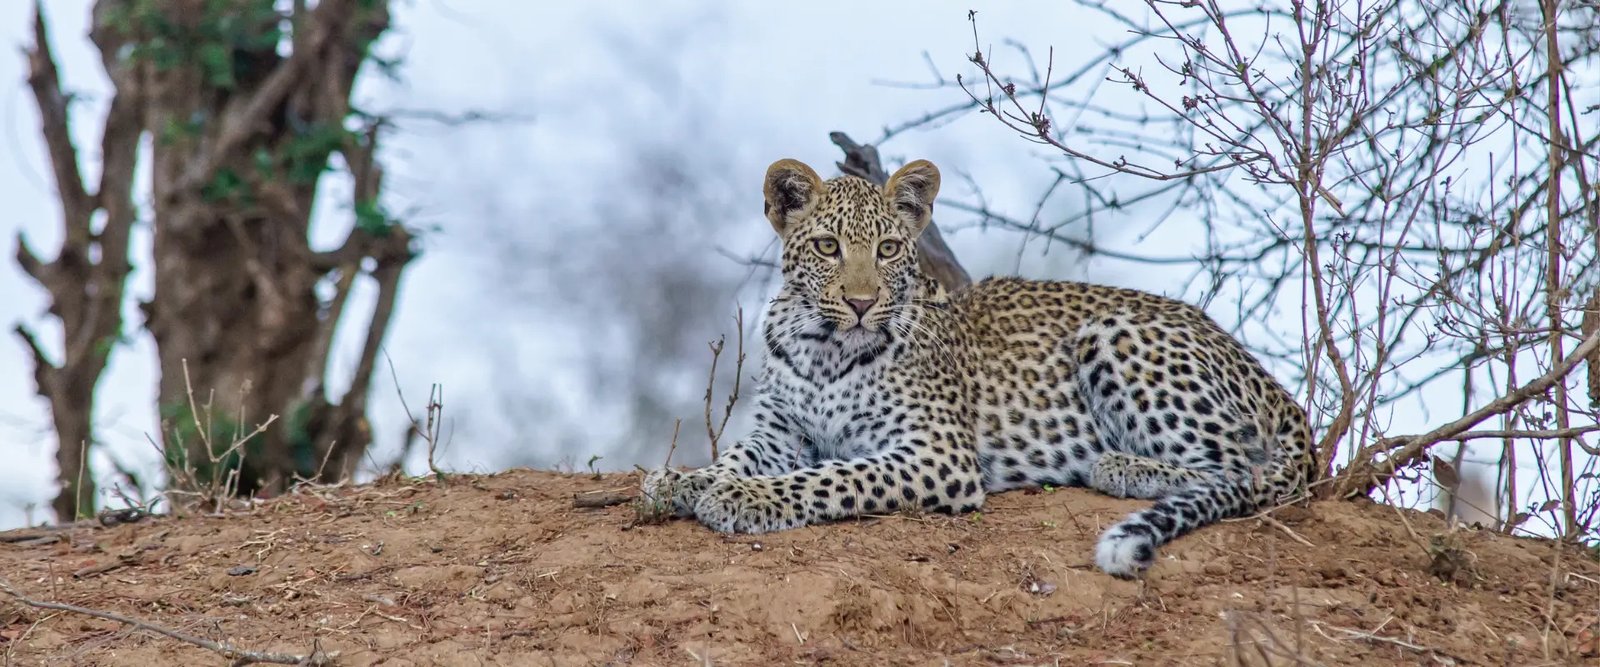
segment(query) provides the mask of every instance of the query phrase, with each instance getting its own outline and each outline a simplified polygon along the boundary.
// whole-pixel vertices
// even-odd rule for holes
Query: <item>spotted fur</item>
[[[918,269],[915,240],[927,224],[939,183],[938,169],[924,160],[905,165],[882,189],[854,176],[824,182],[805,164],[783,159],[769,168],[765,188],[767,216],[782,239],[783,288],[771,304],[764,328],[766,361],[760,375],[752,433],[702,470],[656,470],[643,481],[646,494],[720,532],[761,533],[858,515],[909,509],[945,512],[976,511],[989,493],[1045,484],[1094,488],[1109,495],[1157,501],[1103,532],[1094,559],[1102,570],[1119,577],[1139,577],[1154,561],[1158,547],[1200,526],[1250,512],[1301,491],[1314,473],[1308,421],[1300,406],[1240,344],[1197,307],[1144,292],[1083,283],[991,278],[952,296]]]

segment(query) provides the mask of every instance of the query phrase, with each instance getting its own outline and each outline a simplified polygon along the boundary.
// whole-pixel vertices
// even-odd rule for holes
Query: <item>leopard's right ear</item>
[[[775,162],[768,168],[764,182],[765,214],[780,237],[788,225],[803,217],[819,199],[826,186],[814,170],[802,162],[791,159],[783,159]]]

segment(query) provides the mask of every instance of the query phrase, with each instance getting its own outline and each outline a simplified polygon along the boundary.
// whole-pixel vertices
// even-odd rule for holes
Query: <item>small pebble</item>
[[[1056,586],[1049,582],[1037,580],[1028,581],[1024,588],[1028,593],[1040,596],[1048,596],[1057,590]]]

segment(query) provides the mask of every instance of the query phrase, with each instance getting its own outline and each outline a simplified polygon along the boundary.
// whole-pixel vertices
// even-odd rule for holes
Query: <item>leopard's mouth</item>
[[[841,318],[831,314],[823,319],[821,335],[824,337],[847,347],[857,347],[879,343],[887,336],[887,322],[871,322],[872,318]]]
[[[872,326],[863,321],[858,321],[846,327],[841,327],[836,333],[836,338],[845,344],[861,344],[875,342],[884,336],[884,329],[880,326]]]

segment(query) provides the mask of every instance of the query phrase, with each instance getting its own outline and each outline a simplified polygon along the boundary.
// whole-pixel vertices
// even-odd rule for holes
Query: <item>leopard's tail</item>
[[[1109,574],[1125,578],[1138,577],[1153,564],[1160,547],[1196,529],[1227,518],[1248,515],[1273,502],[1281,494],[1287,477],[1300,478],[1302,461],[1280,459],[1270,462],[1258,473],[1215,477],[1159,499],[1152,507],[1134,513],[1105,531],[1097,544],[1095,558],[1098,567]]]

